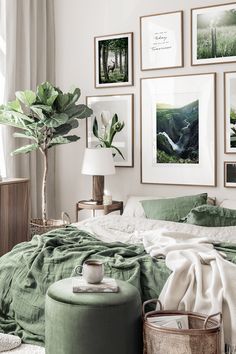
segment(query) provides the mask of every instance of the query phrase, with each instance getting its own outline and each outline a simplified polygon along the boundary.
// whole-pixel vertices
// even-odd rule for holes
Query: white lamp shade
[[[95,175],[99,176],[110,175],[115,174],[115,170],[113,158],[112,153],[112,149],[108,148],[86,148],[85,150],[81,173],[87,175]]]

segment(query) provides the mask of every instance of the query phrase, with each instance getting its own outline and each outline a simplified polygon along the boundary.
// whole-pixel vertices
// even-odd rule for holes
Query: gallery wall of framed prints
[[[125,160],[116,154],[115,165],[122,167],[134,167],[134,112],[133,108],[134,94],[126,91],[124,86],[134,86],[137,82],[133,68],[133,39],[135,35],[135,56],[140,55],[140,156],[141,184],[150,184],[201,186],[217,186],[216,135],[216,126],[221,118],[225,130],[217,134],[224,141],[224,154],[236,154],[236,71],[224,69],[224,74],[218,67],[209,64],[225,64],[236,63],[236,2],[206,6],[201,6],[187,10],[179,9],[172,11],[139,15],[139,34],[131,32],[94,37],[94,66],[95,88],[116,88],[117,92],[112,91],[100,96],[95,95],[87,97],[87,103],[94,111],[93,117],[87,120],[87,146],[94,146],[97,142],[92,133],[94,116],[99,117],[98,122],[101,127],[101,111],[109,111],[111,115],[117,113],[125,125],[125,129],[115,143],[125,156]],[[221,171],[224,176],[224,187],[235,187],[236,162],[225,161]],[[224,116],[217,111],[216,89],[224,107]],[[189,45],[185,47],[191,49],[184,53],[184,37],[189,39]],[[190,26],[184,26],[185,22],[189,21]],[[220,80],[224,88],[218,87]],[[199,65],[204,69],[199,72]],[[216,115],[219,121],[216,125]],[[152,74],[155,69],[157,74]]]

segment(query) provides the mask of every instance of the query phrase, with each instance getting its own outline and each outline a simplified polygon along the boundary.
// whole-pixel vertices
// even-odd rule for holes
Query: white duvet
[[[87,231],[94,235],[99,239],[105,242],[114,242],[118,241],[126,243],[142,243],[143,235],[143,231],[153,230],[158,229],[156,230],[164,229],[168,231],[188,233],[197,237],[206,237],[213,242],[227,242],[236,243],[236,226],[224,227],[204,227],[181,223],[172,222],[133,217],[113,215],[109,215],[87,219],[78,223],[73,224],[80,229]]]

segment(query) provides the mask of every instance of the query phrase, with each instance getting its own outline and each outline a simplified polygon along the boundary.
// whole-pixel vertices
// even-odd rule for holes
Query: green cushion
[[[212,227],[231,226],[235,226],[236,224],[236,210],[223,208],[218,206],[204,205],[202,205],[191,210],[187,216],[186,219],[186,223],[202,226]]]
[[[46,354],[141,354],[142,350],[141,311],[142,306],[139,292],[134,286],[126,282],[117,280],[119,291],[115,293],[72,293],[72,278],[68,278],[57,282],[49,287],[46,298],[45,313],[45,338]]]
[[[146,217],[151,219],[172,221],[179,222],[189,213],[192,208],[202,205],[207,203],[207,193],[197,195],[180,197],[175,198],[171,198],[152,200],[144,200],[140,201],[144,209]]]

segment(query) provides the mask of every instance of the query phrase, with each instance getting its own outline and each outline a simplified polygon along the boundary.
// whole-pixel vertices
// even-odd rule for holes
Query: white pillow
[[[174,198],[172,197],[165,197],[161,196],[157,197],[153,196],[129,196],[125,206],[123,214],[124,216],[137,217],[146,217],[145,214],[144,210],[140,202],[142,200],[150,200],[159,199]],[[215,205],[215,198],[213,197],[208,197],[208,201],[207,202],[208,204]],[[235,208],[236,210],[236,205]]]
[[[160,199],[164,199],[164,197],[142,196],[129,196],[125,206],[123,214],[124,216],[137,217],[146,217],[145,214],[144,210],[140,202],[141,200]]]
[[[220,207],[231,209],[232,209],[236,210],[236,200],[226,200],[228,199],[224,200],[223,201],[220,205]]]

